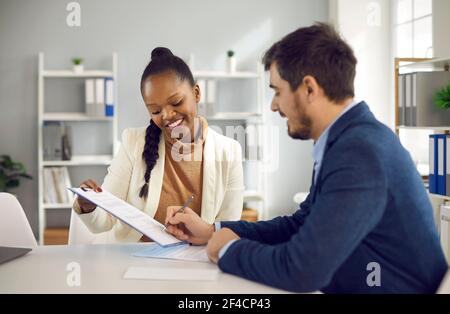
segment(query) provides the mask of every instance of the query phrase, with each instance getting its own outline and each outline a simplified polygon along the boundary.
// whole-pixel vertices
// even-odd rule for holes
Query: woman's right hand
[[[97,206],[86,199],[80,196],[78,196],[76,200],[83,214],[90,213],[95,210],[96,207]],[[80,188],[84,187],[85,188],[89,188],[97,192],[102,192],[102,190],[100,186],[93,180],[89,179],[84,181],[80,184]]]

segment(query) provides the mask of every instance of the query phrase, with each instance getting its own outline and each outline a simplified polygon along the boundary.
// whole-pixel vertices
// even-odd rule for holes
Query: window
[[[401,57],[406,58],[410,57],[419,58],[429,58],[433,56],[432,37],[432,0],[394,0],[394,15],[395,47],[396,57]]]

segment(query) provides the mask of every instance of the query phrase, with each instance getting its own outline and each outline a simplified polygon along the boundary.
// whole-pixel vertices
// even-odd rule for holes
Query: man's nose
[[[273,112],[277,112],[279,109],[279,107],[276,101],[273,99],[271,103],[271,109]]]

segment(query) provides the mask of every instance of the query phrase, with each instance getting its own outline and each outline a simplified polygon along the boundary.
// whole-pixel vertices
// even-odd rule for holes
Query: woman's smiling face
[[[183,127],[188,128],[191,136],[194,134],[194,120],[197,115],[197,104],[200,99],[200,90],[198,85],[192,86],[188,80],[182,80],[174,73],[169,71],[158,74],[149,76],[143,81],[141,91],[143,99],[154,123],[170,138],[172,138],[172,131],[176,130],[174,137],[178,137]]]

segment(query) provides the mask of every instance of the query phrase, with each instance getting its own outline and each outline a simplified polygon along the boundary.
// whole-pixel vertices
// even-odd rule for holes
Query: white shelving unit
[[[396,70],[395,74],[397,78],[398,74],[407,73],[418,72],[441,71],[450,71],[450,58],[422,59],[400,59],[402,58],[396,60]],[[448,125],[440,126],[399,126],[397,121],[395,121],[395,130],[399,136],[401,131],[416,130],[433,132],[436,133],[444,133],[450,131],[450,121],[448,121]],[[397,99],[396,101],[396,113],[398,109]],[[396,89],[398,89],[398,83],[396,83]],[[396,95],[398,95],[396,91]]]
[[[257,102],[255,111],[232,112],[228,111],[216,112],[212,115],[207,115],[206,118],[211,124],[215,121],[227,121],[238,122],[246,126],[254,126],[259,133],[261,127],[265,123],[264,108],[265,75],[263,67],[259,64],[256,65],[257,71],[253,72],[247,71],[244,72],[240,71],[231,73],[219,71],[193,71],[193,75],[196,80],[214,81],[241,80],[253,80],[256,84],[254,91],[256,95]],[[267,219],[267,213],[265,205],[266,198],[265,197],[266,177],[262,157],[256,161],[256,166],[252,173],[253,178],[256,178],[256,188],[252,189],[246,189],[244,193],[244,202],[258,203],[258,219]],[[258,145],[261,150],[263,156],[265,156],[264,151],[265,149],[263,141],[259,136],[259,141]],[[248,149],[245,146],[244,150]]]
[[[115,75],[114,71],[96,70],[88,70],[84,71],[81,73],[74,73],[73,71],[69,70],[43,70],[41,75],[45,78],[89,78],[108,77],[112,77]]]
[[[245,72],[245,71],[229,73],[228,72],[214,71],[194,71],[193,75],[197,79],[207,79],[205,80],[211,79],[215,80],[220,79],[247,79],[251,78],[258,79],[261,75],[257,72]]]
[[[220,121],[235,120],[239,120],[243,121],[248,120],[255,119],[257,120],[262,118],[261,114],[249,112],[226,112],[224,113],[218,113],[207,117],[209,121]]]
[[[432,193],[429,193],[431,196],[437,198],[435,199],[439,199],[445,202],[449,202],[450,200],[450,196],[446,196]]]
[[[111,163],[113,156],[111,155],[81,155],[77,156],[75,155],[69,160],[44,161],[42,163],[43,166],[53,167],[58,166],[87,166],[104,165],[108,165]]]
[[[83,113],[73,112],[75,113],[44,113],[42,117],[43,121],[80,121],[78,122],[85,121],[114,121],[113,117],[92,117],[87,115]]]
[[[450,127],[421,127],[405,126],[404,126],[397,127],[397,130],[417,130],[440,131],[445,131],[449,130]]]
[[[71,208],[72,206],[72,204],[70,203],[63,203],[61,204],[45,204],[43,205],[44,209],[62,209]]]
[[[450,71],[450,58],[437,58],[439,59],[422,60],[424,61],[412,62],[413,58],[408,64],[399,65],[396,74],[401,73],[421,72],[438,71]],[[440,230],[441,210],[440,211],[441,206],[450,201],[450,196],[441,195],[432,193],[429,193],[427,185],[425,183],[433,207],[434,215],[438,230]],[[399,126],[396,120],[396,130],[399,135],[401,131],[407,132],[413,130],[429,131],[430,133],[441,134],[450,132],[450,120],[448,124],[443,126],[422,126],[418,127],[410,126]],[[429,174],[428,164],[418,164],[418,171],[425,180]],[[440,237],[450,237],[450,234],[445,234],[441,232]],[[445,252],[447,248],[442,247],[448,259],[450,252]],[[419,144],[428,147],[428,143],[423,143]]]
[[[38,132],[38,171],[39,223],[39,243],[43,244],[45,230],[47,222],[47,215],[46,210],[51,209],[57,210],[71,208],[73,204],[44,204],[43,171],[45,167],[57,167],[64,166],[68,167],[97,166],[107,166],[110,164],[114,154],[117,150],[118,109],[117,98],[118,76],[117,77],[118,63],[117,53],[112,54],[111,70],[86,70],[81,73],[75,73],[70,70],[53,70],[45,69],[44,62],[44,53],[40,52],[38,59]],[[74,79],[97,78],[106,78],[111,76],[114,81],[114,117],[92,117],[87,115],[83,112],[45,112],[45,82],[49,79]],[[44,123],[50,121],[56,121],[74,123],[82,122],[97,123],[112,123],[111,136],[112,150],[109,155],[74,155],[70,160],[44,161],[43,146],[43,129]],[[76,138],[76,133],[72,135]]]
[[[408,72],[413,71],[449,71],[450,63],[450,59],[448,58],[438,58],[434,59],[417,62],[413,62],[399,66],[401,67],[399,68]]]

